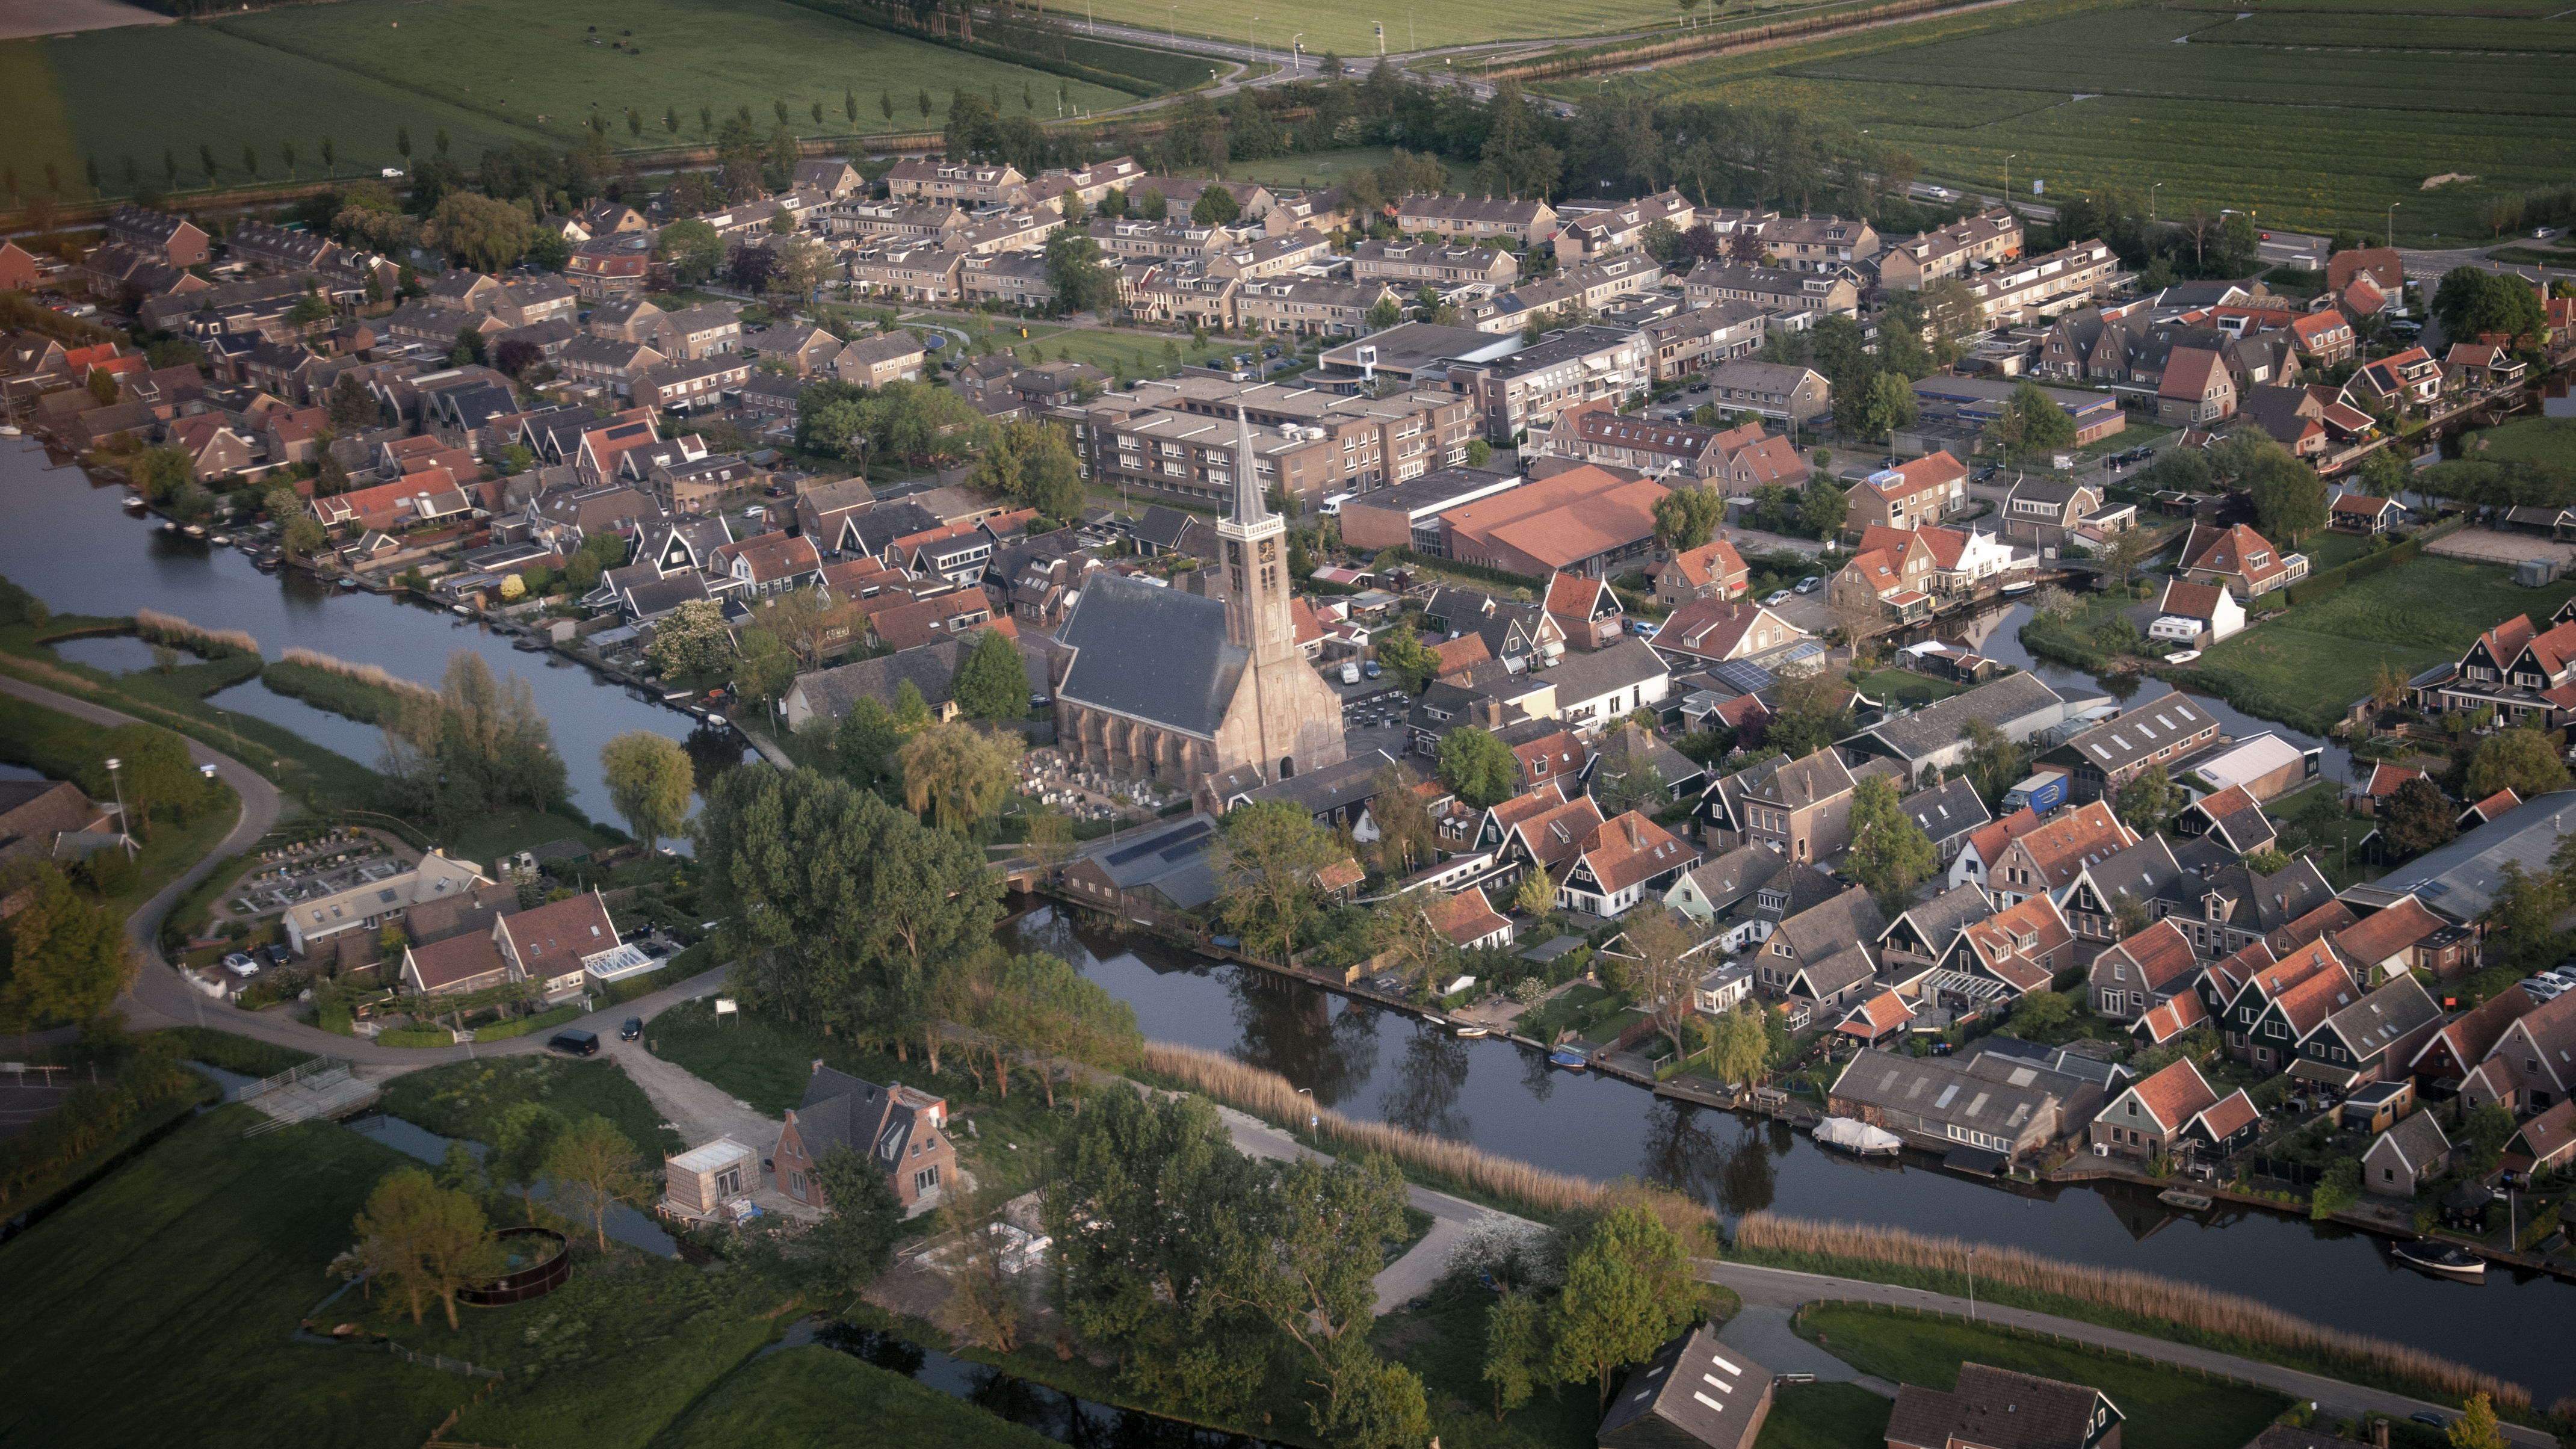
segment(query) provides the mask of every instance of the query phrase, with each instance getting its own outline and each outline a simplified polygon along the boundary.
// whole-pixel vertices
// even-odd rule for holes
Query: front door
[[[715,1181],[716,1190],[719,1197],[739,1196],[742,1192],[742,1176],[739,1167],[725,1169],[717,1175]]]

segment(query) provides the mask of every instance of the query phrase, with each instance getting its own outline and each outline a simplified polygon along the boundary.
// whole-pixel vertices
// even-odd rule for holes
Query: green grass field
[[[14,1318],[43,1330],[0,1334],[0,1442],[77,1443],[103,1449],[184,1442],[209,1449],[300,1443],[411,1449],[472,1392],[473,1382],[357,1349],[293,1343],[294,1326],[339,1285],[323,1270],[351,1240],[350,1223],[376,1179],[409,1159],[354,1132],[314,1123],[247,1140],[241,1130],[260,1118],[246,1106],[209,1112],[0,1251]]]
[[[1265,186],[1324,187],[1338,184],[1357,171],[1376,169],[1392,158],[1393,147],[1363,147],[1295,154],[1259,160],[1230,162],[1226,169],[1227,179],[1260,183]],[[1465,190],[1474,172],[1474,165],[1452,160],[1449,164],[1452,189]],[[1208,175],[1204,168],[1182,168],[1177,174],[1192,176]]]
[[[2487,446],[2478,456],[2483,461],[2576,463],[2576,418],[2533,417],[2515,420],[2479,434]]]
[[[1337,0],[1278,8],[1216,4],[1201,0],[1176,6],[1152,0],[1091,0],[1090,12],[1100,19],[1157,31],[1181,30],[1242,43],[1248,38],[1284,61],[1291,41],[1302,32],[1306,74],[1313,74],[1322,55],[1330,51],[1359,69],[1373,64],[1380,47],[1373,26],[1382,23],[1387,54],[1488,41],[1672,30],[1680,12],[1670,0],[1597,0],[1578,9],[1498,7],[1473,0],[1415,0],[1404,7]],[[1768,20],[1822,7],[1808,0],[1738,0],[1699,11],[1703,24],[1745,16]]]
[[[1415,1370],[1422,1377],[1432,1412],[1432,1426],[1442,1445],[1466,1449],[1539,1449],[1588,1443],[1599,1416],[1590,1382],[1540,1387],[1527,1404],[1496,1423],[1493,1413],[1493,1390],[1481,1377],[1486,1317],[1494,1296],[1481,1290],[1455,1291],[1444,1288],[1433,1293],[1429,1309],[1405,1310],[1380,1316],[1370,1338],[1382,1354]]]
[[[2214,646],[2195,666],[2200,682],[2254,713],[2305,728],[2319,728],[2368,692],[2381,660],[2390,660],[2409,677],[2435,664],[2456,658],[2479,633],[2521,612],[2543,620],[2576,590],[2576,580],[2537,589],[2518,588],[2502,568],[2423,555],[2344,588]]]
[[[2479,200],[2561,185],[2576,163],[2576,91],[2563,83],[2565,26],[2504,19],[2395,19],[2369,13],[2253,17],[2114,0],[2022,0],[2018,4],[1615,78],[1622,91],[1831,114],[1913,154],[1928,178],[2025,194],[2041,178],[2050,198],[2115,186],[2141,198],[2155,184],[2160,215],[2224,207],[2254,210],[2263,224],[2328,229],[2386,224],[2388,202],[2401,201],[2399,240],[2408,245],[2480,236]],[[1578,103],[1600,90],[1597,81],[1577,78],[1535,88]],[[2448,37],[2465,25],[2476,50],[2454,42],[2440,55],[2419,48]],[[2424,179],[2451,171],[2478,178],[2424,192]],[[2361,46],[2372,51],[2306,52],[2299,45]]]
[[[1882,1449],[1891,1408],[1891,1402],[1857,1385],[1845,1383],[1818,1383],[1785,1386],[1775,1392],[1773,1407],[1756,1442],[1755,1449]]]
[[[1863,1371],[1891,1381],[1947,1391],[1955,1386],[1960,1363],[1971,1362],[2087,1385],[2102,1390],[2123,1413],[2122,1443],[2134,1449],[2200,1449],[2245,1443],[2291,1403],[2283,1395],[2264,1389],[2208,1381],[2166,1366],[2125,1362],[1954,1321],[1913,1319],[1856,1307],[1829,1306],[1808,1309],[1799,1325],[1802,1336],[1824,1339],[1828,1351]]]
[[[875,30],[778,0],[645,0],[624,6],[585,0],[533,9],[499,0],[348,0],[225,17],[211,24],[140,27],[0,44],[0,154],[33,190],[47,161],[58,166],[69,199],[87,198],[83,164],[95,157],[109,195],[129,191],[124,162],[132,157],[142,188],[168,189],[162,154],[175,153],[180,191],[207,187],[198,148],[212,147],[222,188],[288,180],[281,144],[296,146],[298,179],[323,177],[322,139],[329,135],[342,178],[402,164],[396,129],[408,127],[416,156],[427,156],[444,128],[456,160],[470,168],[483,150],[530,138],[560,149],[576,139],[595,103],[609,118],[608,143],[624,150],[703,143],[698,107],[711,106],[717,120],[745,105],[766,137],[782,100],[800,138],[936,129],[955,87],[1000,92],[1003,114],[1056,117],[1059,89],[1085,112],[1128,103],[1133,95]],[[593,42],[592,27],[641,50],[633,55]],[[257,178],[241,164],[245,143],[259,153]],[[645,121],[639,137],[625,123],[630,107]],[[917,104],[926,89],[935,109],[926,121]],[[676,135],[662,124],[667,109],[682,120]],[[859,100],[855,124],[843,107],[849,92]]]
[[[1044,1449],[1053,1442],[974,1405],[834,1349],[808,1346],[784,1349],[753,1362],[730,1376],[651,1443],[651,1449],[811,1449],[815,1446],[901,1445],[906,1449]]]

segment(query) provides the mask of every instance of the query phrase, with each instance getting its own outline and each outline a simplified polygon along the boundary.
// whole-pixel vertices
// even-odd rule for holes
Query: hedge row
[[[583,1014],[579,1005],[567,1004],[532,1015],[511,1019],[475,1030],[476,1040],[481,1042],[518,1037],[568,1022]]]

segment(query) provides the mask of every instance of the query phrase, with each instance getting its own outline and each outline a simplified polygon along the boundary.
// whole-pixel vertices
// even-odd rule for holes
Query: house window
[[[807,1197],[806,1175],[800,1171],[791,1171],[790,1176],[790,1187],[791,1195],[801,1200]]]

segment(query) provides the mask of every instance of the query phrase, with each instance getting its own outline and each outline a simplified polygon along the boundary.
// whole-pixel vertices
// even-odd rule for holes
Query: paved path
[[[1793,1307],[1748,1301],[1737,1315],[1721,1326],[1719,1341],[1740,1349],[1774,1374],[1808,1374],[1823,1382],[1852,1382],[1892,1400],[1899,1387],[1883,1379],[1861,1373],[1840,1358],[1795,1333],[1792,1323]]]
[[[2261,1384],[2296,1398],[2316,1401],[2324,1418],[2357,1417],[2364,1411],[2378,1411],[2403,1419],[2426,1409],[2448,1416],[2457,1412],[2446,1406],[2206,1349],[2022,1309],[1977,1303],[1973,1312],[1980,1319],[2047,1333],[2184,1367],[2204,1369]],[[1906,1287],[1728,1262],[1702,1262],[1701,1277],[1736,1290],[1750,1312],[1758,1306],[1780,1315],[1778,1329],[1786,1329],[1787,1314],[1799,1305],[1821,1299],[1854,1299],[1965,1314],[1972,1308],[1965,1298]],[[2502,1430],[2511,1442],[2537,1449],[2556,1449],[2557,1440],[2539,1431],[2506,1424]],[[1776,1343],[1776,1330],[1747,1330],[1764,1341]],[[1802,1367],[1786,1367],[1763,1360],[1776,1371],[1810,1371]],[[1761,1353],[1751,1342],[1744,1343],[1747,1353]]]
[[[1428,1292],[1443,1276],[1451,1249],[1476,1221],[1508,1215],[1420,1186],[1408,1184],[1408,1204],[1432,1215],[1436,1222],[1426,1236],[1375,1278],[1378,1296],[1375,1312],[1381,1316]],[[1285,1132],[1236,1109],[1217,1104],[1219,1115],[1229,1128],[1235,1147],[1249,1155],[1288,1163],[1303,1155],[1330,1162],[1332,1157],[1309,1150]]]

